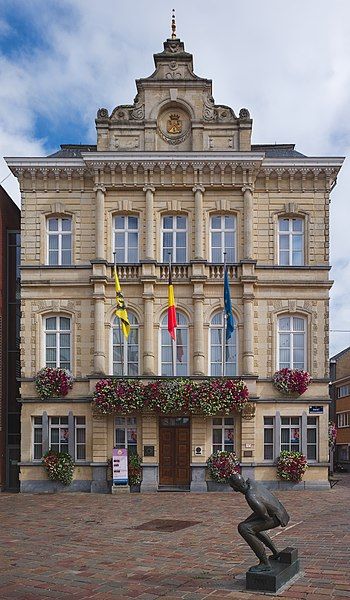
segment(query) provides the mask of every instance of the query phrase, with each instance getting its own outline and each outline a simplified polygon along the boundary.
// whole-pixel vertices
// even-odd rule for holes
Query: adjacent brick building
[[[337,428],[337,437],[334,455],[334,463],[338,463],[349,470],[350,468],[350,347],[330,358],[330,375],[331,381],[330,390],[330,394],[332,402],[331,409],[331,416],[335,423]]]
[[[17,489],[19,485],[18,475],[19,471],[18,464],[20,456],[20,405],[18,401],[19,391],[16,377],[20,375],[19,362],[19,340],[20,294],[19,283],[20,219],[20,210],[2,187],[0,185],[0,491],[7,489]]]
[[[22,193],[22,317],[21,322],[22,404],[21,490],[38,491],[53,489],[41,465],[41,457],[49,447],[69,449],[77,461],[72,490],[106,491],[106,462],[115,446],[136,446],[143,459],[143,489],[154,490],[163,485],[182,486],[192,490],[206,490],[205,460],[214,449],[236,449],[243,473],[277,486],[275,461],[282,449],[302,450],[311,464],[305,476],[305,486],[328,486],[328,340],[329,268],[329,198],[343,158],[308,157],[296,151],[293,144],[277,145],[252,144],[252,118],[245,107],[237,114],[228,106],[214,104],[211,80],[194,75],[192,57],[175,35],[164,43],[164,51],[155,55],[155,73],[137,81],[137,96],[132,104],[97,110],[97,145],[64,145],[54,155],[44,158],[7,158],[10,168],[19,180]],[[223,316],[223,250],[227,252],[235,327],[225,357],[225,375],[243,378],[251,393],[249,414],[211,417],[181,414],[162,417],[148,411],[127,416],[94,417],[90,403],[95,386],[101,377],[126,375],[147,380],[172,376],[169,337],[167,330],[168,252],[172,253],[175,295],[181,341],[181,358],[177,357],[175,376],[203,378],[220,375]],[[40,401],[34,386],[35,375],[43,365],[69,367],[76,379],[72,390],[66,398]],[[305,369],[311,373],[312,383],[306,393],[296,399],[287,398],[272,386],[273,372],[282,367]],[[132,334],[120,352],[115,314],[116,301],[112,271],[114,250],[117,254],[118,270],[131,321]]]

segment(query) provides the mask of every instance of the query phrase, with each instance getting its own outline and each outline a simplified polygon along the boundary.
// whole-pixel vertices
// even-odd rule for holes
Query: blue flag
[[[228,276],[228,270],[225,266],[224,279],[224,304],[226,316],[226,343],[230,339],[232,334],[234,330],[234,321],[233,317],[231,300],[230,293],[229,281]]]

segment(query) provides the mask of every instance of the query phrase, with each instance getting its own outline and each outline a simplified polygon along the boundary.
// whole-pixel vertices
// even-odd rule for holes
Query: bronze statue
[[[258,565],[251,567],[248,571],[253,572],[271,571],[271,565],[266,553],[265,546],[271,550],[272,554],[271,558],[278,560],[279,554],[275,545],[265,531],[275,528],[279,526],[285,527],[288,523],[290,518],[284,507],[279,501],[266,487],[254,480],[246,479],[245,481],[241,474],[233,474],[229,480],[229,485],[236,491],[244,494],[247,502],[253,512],[245,521],[239,523],[238,528],[239,533],[251,548],[260,561]]]

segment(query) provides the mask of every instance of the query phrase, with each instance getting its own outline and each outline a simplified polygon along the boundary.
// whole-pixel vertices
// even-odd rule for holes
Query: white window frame
[[[129,370],[128,352],[130,336],[135,330],[137,333],[137,371],[136,375],[140,375],[140,332],[139,323],[137,317],[134,312],[128,310],[128,314],[130,325],[130,333],[128,338],[126,339],[122,333],[121,334],[123,350],[123,374],[126,376],[134,376],[135,374],[130,375]],[[114,316],[112,320],[111,326],[110,345],[110,372],[114,375],[118,376],[122,373],[114,373],[114,353],[113,351],[114,347],[113,341],[114,335],[114,331],[119,331],[119,317]]]
[[[176,334],[176,357],[175,372],[174,376],[188,376],[189,374],[190,341],[189,334],[189,322],[186,314],[176,309],[176,317],[177,321]],[[166,346],[171,346],[173,342],[167,328],[167,312],[162,315],[160,322],[158,350],[159,363],[158,366],[159,375],[163,375],[162,347]],[[180,363],[177,358],[179,342],[179,330],[181,330],[182,344],[184,351],[183,356],[186,356],[186,349],[187,351],[187,363]],[[178,374],[178,365],[186,364],[185,373]],[[167,344],[162,344],[162,332],[165,331]],[[183,317],[186,323],[179,324]],[[186,337],[187,339],[187,349],[185,345]],[[167,362],[166,361],[165,365],[172,364]],[[167,376],[173,376],[172,372]]]
[[[285,267],[292,266],[305,266],[305,219],[301,217],[292,217],[280,216],[278,219],[278,264]],[[293,259],[293,238],[297,236],[301,236],[302,240],[301,259],[301,264],[294,264]],[[282,264],[280,254],[282,251],[286,253],[287,249],[280,249],[280,237],[282,236],[288,238],[288,264]],[[293,221],[300,221],[302,225],[301,231],[293,231]],[[284,231],[280,229],[280,223],[283,221],[288,221],[288,230]]]
[[[164,256],[164,233],[172,233],[172,247],[170,250],[172,263],[184,264],[188,262],[188,219],[187,215],[179,214],[180,215],[166,214],[162,215],[161,222],[161,254],[160,261],[163,263],[168,263],[168,256]],[[185,233],[185,257],[184,261],[177,261],[177,253],[176,251],[177,247],[176,243],[177,237],[177,233]],[[185,219],[185,228],[179,228],[175,225],[174,227],[174,222],[176,223],[177,216]],[[170,229],[164,227],[164,220],[167,218],[173,218],[173,227]]]
[[[72,217],[68,216],[58,217],[51,216],[46,218],[46,264],[50,266],[69,266],[73,264],[73,224]],[[57,251],[58,255],[58,261],[57,265],[50,262],[50,247],[49,249],[50,242],[49,240],[50,236],[54,236],[58,238],[58,247]],[[67,251],[69,248],[62,248],[62,238],[70,236],[70,262],[66,264],[63,264],[62,259],[62,250]],[[58,227],[57,231],[49,229],[49,222],[55,220],[58,222]],[[63,230],[62,224],[63,220],[70,221],[70,230]]]
[[[208,350],[208,372],[210,376],[222,376],[222,357],[219,363],[213,363],[212,358],[212,331],[221,329],[222,334],[223,336],[223,327],[224,319],[223,310],[217,311],[211,316],[209,324],[209,330],[208,341],[209,345]],[[231,363],[225,362],[225,375],[229,375],[235,378],[238,374],[238,345],[237,322],[235,316],[233,316],[234,320],[234,331],[233,331],[230,339],[226,342],[225,349],[225,357],[227,357],[227,352],[229,348],[234,351],[235,360]],[[217,374],[212,373],[212,368],[213,364],[218,364],[220,367],[220,372]],[[213,324],[213,319],[217,317],[221,314],[221,324]],[[234,364],[234,373],[229,373],[227,367],[228,364]]]
[[[277,342],[276,346],[277,350],[276,362],[277,366],[277,370],[287,367],[292,369],[295,368],[300,368],[303,370],[307,370],[307,340],[308,336],[307,325],[307,320],[305,316],[296,314],[279,314],[277,317]],[[304,335],[304,343],[303,347],[304,359],[302,367],[294,367],[293,355],[294,345],[293,343],[294,339],[294,334],[301,334],[302,332]],[[280,334],[289,335],[290,341],[289,349],[290,353],[290,359],[288,365],[281,366],[280,357]],[[289,330],[280,330],[280,319],[289,318],[292,324],[294,323],[294,319],[301,319],[304,324],[304,330],[298,330],[290,327]]]
[[[338,387],[337,390],[337,398],[341,398],[350,395],[350,384],[346,384],[348,385],[343,385]]]
[[[225,240],[225,233],[232,232],[234,236],[233,257],[226,255],[226,259],[228,263],[235,263],[237,259],[237,218],[235,214],[214,215],[215,214],[210,216],[210,258],[211,262],[215,264],[219,264],[224,262],[224,257],[223,253],[226,247]],[[213,255],[212,234],[215,233],[221,233],[221,249],[222,249],[220,261],[213,261]],[[234,222],[234,228],[225,228],[225,220],[226,216],[232,218]],[[221,227],[218,229],[214,229],[212,226],[212,222],[214,218],[221,218]]]
[[[61,367],[61,363],[69,363],[69,366],[62,366],[62,368],[66,368],[70,371],[72,371],[72,317],[64,313],[60,313],[58,314],[47,314],[43,315],[43,339],[44,361],[44,366]],[[55,361],[47,361],[47,335],[55,335],[56,339],[56,343],[55,347],[56,351],[56,359],[55,364],[50,364]],[[67,335],[68,333],[70,337],[69,356],[69,361],[61,361],[60,355],[61,343],[61,335]],[[63,329],[57,328],[57,323],[61,324],[58,320],[61,318],[65,318],[69,320],[70,329]],[[56,325],[55,329],[47,329],[46,320],[52,318],[56,318]],[[54,346],[50,346],[50,348],[54,348]]]
[[[76,462],[86,461],[86,453],[87,447],[86,440],[87,442],[86,433],[86,417],[82,415],[78,415],[74,417],[74,454]],[[84,438],[84,442],[78,441],[78,437],[77,432],[79,430],[85,432]],[[78,447],[84,447],[84,458],[78,458]],[[84,420],[81,424],[79,420]]]
[[[211,436],[211,446],[212,452],[219,450],[220,451],[226,451],[227,447],[232,445],[232,449],[227,450],[235,452],[235,445],[236,425],[235,418],[230,415],[225,417],[213,417],[211,425],[212,425]],[[233,435],[232,444],[226,444],[225,448],[225,431],[233,430]],[[214,435],[214,430],[221,430],[221,444],[215,443],[213,439]],[[232,423],[227,423],[227,421],[232,421]],[[216,447],[220,445],[220,449]]]
[[[140,220],[138,215],[130,214],[114,214],[112,220],[112,245],[113,251],[117,252],[116,245],[116,234],[124,234],[124,256],[122,259],[116,255],[116,260],[118,264],[132,264],[139,263],[139,258],[140,250],[139,252],[140,240]],[[129,233],[137,233],[137,253],[136,260],[129,260],[129,255],[131,248],[129,244]],[[123,229],[117,229],[116,224],[117,218],[124,218],[125,225]],[[129,228],[129,218],[134,218],[137,222],[137,228]],[[112,257],[114,262],[114,254]]]
[[[39,415],[37,416],[33,416],[32,419],[32,430],[33,434],[32,443],[32,451],[33,461],[39,461],[41,462],[43,454],[43,430],[42,417],[43,416]],[[41,431],[41,442],[35,442],[35,431]],[[35,448],[40,446],[41,448],[41,452],[39,457],[35,457]],[[35,421],[38,420],[38,422]]]
[[[302,452],[302,438],[301,440],[302,432],[302,422],[300,416],[286,416],[282,415],[281,418],[281,432],[280,451],[285,451],[283,450]],[[287,444],[282,442],[282,430],[289,430],[289,437],[288,448],[282,448],[282,446],[286,446]],[[292,429],[299,429],[298,444],[298,448],[292,447],[297,445],[296,442],[292,443]],[[283,419],[289,419],[289,424],[284,424],[282,423]],[[298,420],[298,424],[294,423],[292,425],[291,419]]]
[[[139,424],[136,416],[129,415],[124,417],[116,416],[114,420],[114,448],[125,448],[129,450],[132,447],[134,451],[127,454],[136,454],[138,446]],[[136,430],[136,442],[128,445],[128,430]],[[124,430],[124,444],[117,443],[117,429]]]
[[[337,427],[340,428],[345,428],[350,426],[350,412],[348,411],[345,411],[341,412],[337,412]]]
[[[59,437],[58,444],[56,443],[53,445],[58,446],[58,452],[69,452],[69,423],[68,416],[61,415],[59,416],[53,415],[49,417],[49,449],[52,449],[52,429],[59,429]],[[67,441],[63,443],[61,437],[61,430],[67,430]],[[52,423],[52,419],[59,419],[59,423]],[[62,423],[61,420],[64,419],[68,422],[66,423]],[[62,446],[68,446],[63,451]]]

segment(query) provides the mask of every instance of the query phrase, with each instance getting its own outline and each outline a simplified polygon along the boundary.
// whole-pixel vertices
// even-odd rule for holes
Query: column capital
[[[196,184],[192,189],[192,190],[195,194],[198,190],[199,191],[202,193],[206,192],[205,191],[205,187],[200,184]]]
[[[243,184],[242,191],[244,195],[245,193],[246,192],[250,192],[252,195],[254,191],[254,187],[251,185],[245,184],[244,186]]]
[[[103,184],[99,183],[94,186],[93,191],[96,192],[100,191],[104,193],[106,193],[106,188]]]
[[[145,185],[143,188],[143,192],[152,191],[150,192],[155,193],[155,191],[156,191],[154,186],[150,185]]]

